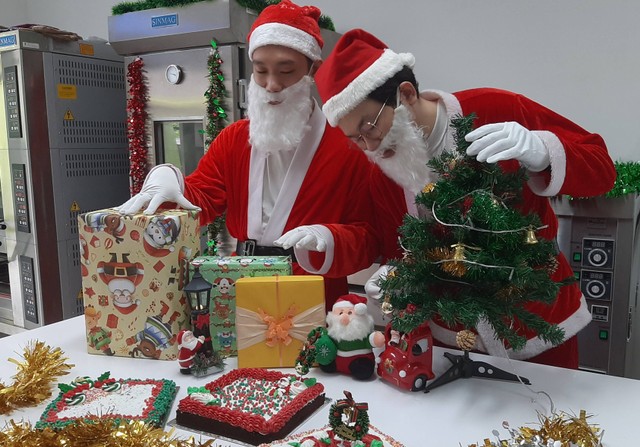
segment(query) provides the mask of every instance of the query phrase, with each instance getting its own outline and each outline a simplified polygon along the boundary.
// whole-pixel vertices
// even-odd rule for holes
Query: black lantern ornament
[[[212,284],[205,279],[199,271],[200,263],[192,263],[195,270],[190,281],[183,289],[189,302],[191,311],[191,322],[193,333],[196,337],[204,336],[205,340],[202,350],[206,356],[210,356],[213,351],[209,323],[211,294]]]

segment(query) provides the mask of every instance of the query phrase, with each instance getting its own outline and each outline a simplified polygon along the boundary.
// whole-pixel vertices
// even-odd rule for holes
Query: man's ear
[[[415,88],[412,83],[408,81],[405,81],[400,84],[398,88],[399,92],[399,99],[401,103],[408,107],[413,106],[418,99],[418,94]]]
[[[315,74],[321,65],[323,61],[321,60],[317,60],[313,62],[312,63],[309,72],[309,76],[313,77],[316,75]]]

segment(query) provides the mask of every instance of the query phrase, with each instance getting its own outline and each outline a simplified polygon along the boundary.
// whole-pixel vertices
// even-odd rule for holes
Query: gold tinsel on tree
[[[51,386],[57,377],[68,374],[70,369],[75,365],[65,363],[67,359],[61,349],[49,347],[39,340],[28,344],[23,353],[23,362],[11,358],[7,360],[16,365],[18,369],[17,374],[13,376],[13,383],[9,385],[0,383],[0,414],[9,414],[18,408],[35,406],[52,395]],[[6,444],[0,443],[4,447]]]

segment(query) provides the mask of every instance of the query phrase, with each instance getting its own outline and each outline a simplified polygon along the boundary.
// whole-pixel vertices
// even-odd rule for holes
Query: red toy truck
[[[428,381],[434,378],[432,370],[432,334],[427,321],[409,333],[401,333],[391,329],[390,322],[385,328],[385,350],[380,354],[377,372],[381,378],[399,387],[414,391],[419,391],[424,389]]]

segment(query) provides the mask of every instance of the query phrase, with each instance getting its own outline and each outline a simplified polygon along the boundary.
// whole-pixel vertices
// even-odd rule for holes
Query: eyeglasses
[[[378,121],[384,108],[387,104],[388,98],[386,99],[372,122],[366,122],[360,127],[358,135],[350,138],[359,148],[368,150],[375,149],[375,147],[369,147],[368,140],[378,141],[378,145],[382,137],[382,131],[377,126]]]

